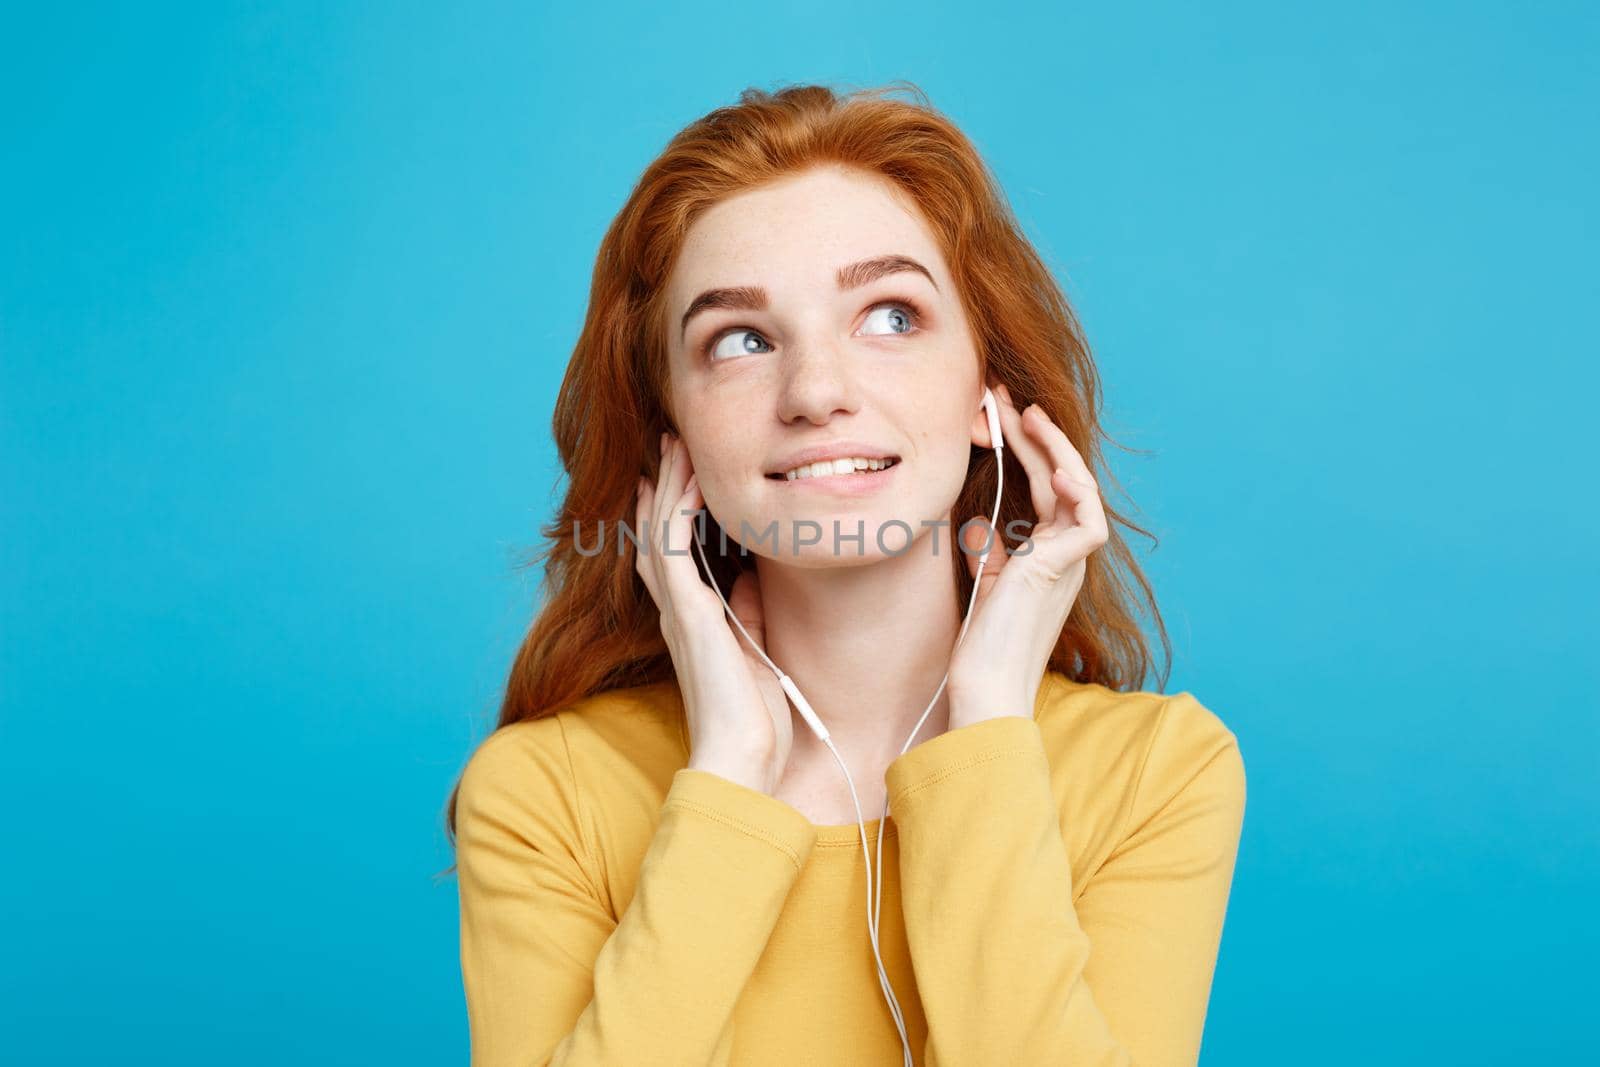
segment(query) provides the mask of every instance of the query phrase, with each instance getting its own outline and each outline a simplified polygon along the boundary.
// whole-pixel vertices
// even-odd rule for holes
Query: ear
[[[985,449],[993,449],[993,443],[990,439],[988,417],[982,402],[982,390],[980,389],[969,428],[970,440],[976,446]]]

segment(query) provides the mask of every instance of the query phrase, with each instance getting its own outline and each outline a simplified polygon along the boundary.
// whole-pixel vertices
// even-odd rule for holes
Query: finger
[[[1098,491],[1058,469],[1052,475],[1052,484],[1061,497],[1060,513],[1062,521],[1036,531],[1030,555],[1052,575],[1062,576],[1104,544],[1107,538],[1107,526]],[[1066,519],[1070,515],[1078,521],[1073,525],[1067,525]]]
[[[650,517],[653,512],[653,490],[647,477],[640,475],[635,506],[635,535],[639,541],[635,548],[635,568],[659,609],[660,601],[649,541],[650,532],[649,527]]]
[[[1048,523],[1054,518],[1056,496],[1049,486],[1052,465],[1047,455],[1025,430],[1022,417],[1009,399],[1009,392],[1002,387],[996,391],[1005,447],[1014,453],[1027,474],[1030,496],[1038,524]]]
[[[670,507],[681,492],[672,486],[673,468],[673,457],[669,449],[670,433],[663,431],[660,437],[660,455],[655,484],[652,489],[652,508],[650,518],[650,543],[652,562],[656,569],[658,582],[665,588],[665,572],[662,567],[663,553],[663,542],[666,537]]]
[[[1079,559],[1105,543],[1108,538],[1108,525],[1101,497],[1097,486],[1072,477],[1064,470],[1058,468],[1054,473],[1053,484],[1062,497],[1062,504],[1058,509],[1058,515],[1070,515],[1075,523],[1066,532],[1083,541]]]
[[[689,554],[685,558],[689,561],[697,588],[703,589],[702,570],[699,559],[704,547],[701,538],[704,532],[702,512],[705,504],[698,481],[698,475],[689,467],[690,473],[678,503],[678,510],[685,529],[684,547]]]
[[[660,453],[655,484],[651,486],[645,540],[648,556],[645,565],[653,577],[649,585],[666,624],[677,614],[673,600],[677,587],[672,575],[679,558],[668,554],[682,551],[685,546],[681,531],[672,528],[671,521],[677,500],[682,494],[682,487],[673,483],[680,477],[673,448],[673,435],[663,430],[658,441]]]
[[[708,599],[714,602],[718,613],[722,611],[720,603],[703,582],[694,547],[696,515],[700,498],[686,446],[678,438],[670,438],[668,446],[668,472],[660,493],[664,504],[663,545],[659,566],[665,585],[678,613],[709,610]]]
[[[1022,414],[1023,422],[1032,438],[1048,457],[1048,462],[1052,469],[1062,469],[1071,477],[1092,486],[1097,486],[1097,482],[1082,456],[1062,429],[1056,425],[1039,405],[1033,404]]]
[[[1055,468],[1052,473],[1053,492],[1064,498],[1064,504],[1057,510],[1062,524],[1082,528],[1081,544],[1075,549],[1084,555],[1105,542],[1108,536],[1108,526],[1098,485],[1085,461],[1067,436],[1038,405],[1031,405],[1023,414],[1028,430],[1051,457]]]
[[[968,573],[978,583],[977,600],[984,598],[1007,563],[1008,557],[1003,545],[999,543],[998,537],[991,536],[992,529],[984,516],[974,516],[972,520],[963,524],[961,533]],[[984,550],[987,539],[990,553],[986,561],[982,561],[982,575],[979,575],[980,555]]]
[[[1063,509],[1073,516],[1074,528],[1080,530],[1097,545],[1104,543],[1108,537],[1108,525],[1101,496],[1094,482],[1072,477],[1066,470],[1058,468],[1054,473],[1052,483],[1064,500],[1064,508],[1058,508],[1058,515]]]
[[[656,493],[655,510],[653,518],[659,535],[662,521],[668,518],[667,511],[681,492],[681,487],[673,484],[676,454],[671,442],[671,434],[664,431],[661,436],[661,450],[655,489]]]
[[[663,536],[664,532],[662,510],[663,487],[669,474],[667,451],[668,434],[664,430],[658,438],[659,456],[655,478],[652,484],[647,476],[646,519],[642,539],[646,554],[644,566],[649,576],[649,587],[665,622],[670,620],[672,609],[662,565]]]
[[[754,570],[743,572],[736,578],[729,595],[729,607],[756,645],[764,651],[766,646],[764,620],[759,591],[759,580]],[[745,649],[749,651],[748,644],[744,644]]]

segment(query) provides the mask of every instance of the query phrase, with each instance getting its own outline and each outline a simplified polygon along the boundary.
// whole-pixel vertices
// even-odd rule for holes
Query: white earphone
[[[857,811],[863,849],[867,854],[866,832],[858,796],[846,765],[830,740],[829,732],[791,678],[779,668],[753,640],[733,612],[717,585],[697,535],[694,545],[713,589],[736,627],[776,676],[780,685],[809,727],[828,748],[843,772]],[[882,989],[899,1033],[904,1053],[904,1067],[913,1067],[914,1061],[901,1010],[883,965],[879,948],[878,935],[881,906],[881,878],[883,825],[890,811],[887,795],[877,837],[876,877],[869,864],[867,879],[868,930]],[[997,489],[985,548],[979,555],[979,563],[963,622],[955,643],[958,647],[966,632],[984,566],[998,537],[997,523],[1003,488],[1003,440],[997,403],[991,389],[986,387],[981,401],[987,417],[990,444],[996,455]],[[948,670],[900,752],[904,754],[908,750],[948,682]]]

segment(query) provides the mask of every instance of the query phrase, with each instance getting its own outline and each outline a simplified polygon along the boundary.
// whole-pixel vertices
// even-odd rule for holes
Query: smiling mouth
[[[879,473],[891,469],[901,463],[898,456],[889,456],[882,459],[879,468],[857,465],[840,471],[836,466],[831,470],[824,470],[814,465],[797,469],[798,473],[792,479],[787,472],[768,473],[765,478],[776,481],[798,481],[819,477],[848,477],[856,475],[867,475]]]

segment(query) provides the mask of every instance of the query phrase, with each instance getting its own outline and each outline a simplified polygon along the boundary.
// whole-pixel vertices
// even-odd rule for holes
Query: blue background
[[[1597,712],[1594,432],[1599,17],[1591,4],[864,5],[805,2],[689,9],[668,5],[255,5],[8,11],[0,25],[0,541],[4,955],[0,1045],[17,1064],[465,1063],[467,1035],[457,958],[457,897],[440,816],[448,788],[493,716],[509,659],[534,606],[535,575],[518,569],[558,489],[549,419],[601,233],[644,166],[676,129],[752,84],[914,80],[975,139],[1082,315],[1107,387],[1115,471],[1162,545],[1144,554],[1176,643],[1170,690],[1191,689],[1238,733],[1250,777],[1246,824],[1205,1039],[1205,1064],[1496,1064],[1591,1056],[1600,821]]]

